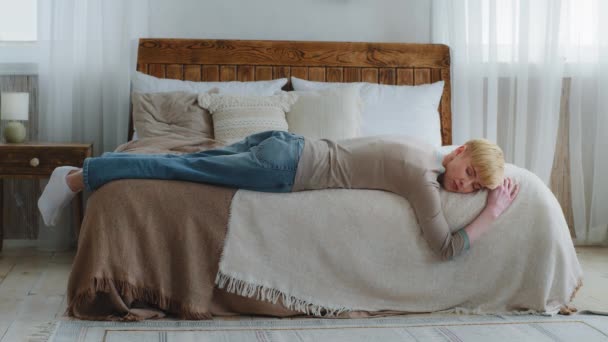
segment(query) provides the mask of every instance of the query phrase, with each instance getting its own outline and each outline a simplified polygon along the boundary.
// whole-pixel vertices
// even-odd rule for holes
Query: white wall
[[[150,0],[149,36],[155,38],[191,38],[236,39],[305,40],[334,41],[414,42],[427,43],[431,40],[430,29],[431,1],[401,0],[175,0]]]

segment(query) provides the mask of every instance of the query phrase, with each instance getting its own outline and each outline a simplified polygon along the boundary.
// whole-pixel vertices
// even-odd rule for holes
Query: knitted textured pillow
[[[211,113],[213,122],[215,139],[220,141],[226,144],[230,144],[240,140],[252,134],[270,130],[277,130],[288,131],[288,126],[285,116],[285,114],[297,99],[297,94],[284,92],[278,95],[268,96],[243,96],[212,94],[204,93],[199,95],[198,100],[199,105]]]

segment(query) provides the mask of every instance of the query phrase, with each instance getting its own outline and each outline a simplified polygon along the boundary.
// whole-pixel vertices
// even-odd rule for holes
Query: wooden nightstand
[[[28,142],[30,143],[12,144],[4,144],[0,143],[0,251],[2,250],[3,236],[3,178],[24,178],[33,179],[48,178],[56,167],[68,165],[82,167],[85,158],[92,156],[92,144],[48,143],[44,143]],[[73,202],[74,220],[75,224],[80,224],[82,221],[83,203],[82,191],[75,198]]]

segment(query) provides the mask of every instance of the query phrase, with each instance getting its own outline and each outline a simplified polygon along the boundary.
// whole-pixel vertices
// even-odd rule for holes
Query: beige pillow
[[[180,92],[169,92],[165,93],[132,93],[133,114],[134,126],[139,138],[156,137],[172,134],[176,134],[187,137],[206,138],[213,139],[213,125],[211,116],[209,112],[198,106],[198,94],[194,93]]]
[[[354,86],[353,87],[333,88],[320,90],[302,91],[294,91],[299,97],[286,116],[289,128],[289,131],[311,139],[326,139],[337,140],[353,138],[359,136],[361,123],[362,103],[359,93],[359,88]]]
[[[215,139],[227,144],[233,143],[255,133],[271,130],[278,130],[287,131],[288,127],[285,114],[298,97],[292,93],[282,92],[281,94],[270,96],[239,96],[233,95],[203,94],[199,95],[199,105],[207,110],[211,113],[213,121]]]

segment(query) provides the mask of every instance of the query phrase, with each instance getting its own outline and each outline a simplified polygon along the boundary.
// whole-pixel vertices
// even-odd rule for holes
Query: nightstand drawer
[[[68,165],[76,166],[80,167],[86,157],[91,156],[91,149],[86,147],[76,148],[73,146],[43,146],[23,145],[10,146],[4,145],[0,152],[0,176],[14,175],[33,176],[40,176],[49,175],[56,167]]]

